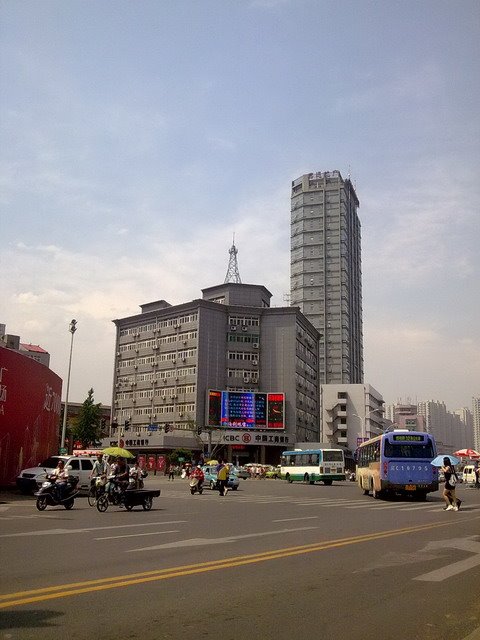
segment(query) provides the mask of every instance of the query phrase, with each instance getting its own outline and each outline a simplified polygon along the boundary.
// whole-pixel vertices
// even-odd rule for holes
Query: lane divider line
[[[471,523],[472,517],[447,522],[426,524],[331,540],[253,554],[238,556],[189,565],[97,579],[30,590],[0,595],[0,609],[67,597],[111,589],[132,586],[144,583],[180,577],[262,562],[331,549],[392,537],[444,527],[451,526],[464,520]],[[472,519],[480,519],[479,515]]]

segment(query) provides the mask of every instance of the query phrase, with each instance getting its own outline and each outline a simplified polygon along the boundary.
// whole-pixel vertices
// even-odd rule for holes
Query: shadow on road
[[[60,625],[55,623],[54,619],[64,615],[58,611],[36,610],[17,610],[0,613],[0,629],[5,630],[11,629],[32,628],[38,628],[57,627]]]

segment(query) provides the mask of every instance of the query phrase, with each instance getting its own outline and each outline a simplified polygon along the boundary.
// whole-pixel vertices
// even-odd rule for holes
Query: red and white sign
[[[242,436],[242,441],[246,443],[252,442],[251,441],[251,435],[248,433],[244,433]]]

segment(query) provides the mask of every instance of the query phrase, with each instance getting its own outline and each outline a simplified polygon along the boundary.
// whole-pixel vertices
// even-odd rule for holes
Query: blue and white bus
[[[370,492],[375,499],[396,494],[411,495],[420,500],[425,500],[428,492],[438,491],[438,469],[429,463],[436,457],[436,446],[434,437],[428,433],[403,430],[394,430],[373,438],[361,444],[357,450],[357,466],[356,477],[358,485],[367,496]]]
[[[283,452],[281,458],[281,477],[286,479],[290,483],[297,481],[312,484],[316,482],[322,482],[326,485],[331,485],[334,480],[345,480],[345,470],[344,453],[342,449],[310,449],[306,450],[296,450]]]

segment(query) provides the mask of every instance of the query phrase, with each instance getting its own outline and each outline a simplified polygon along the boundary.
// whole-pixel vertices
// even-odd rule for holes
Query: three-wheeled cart
[[[160,490],[136,489],[126,489],[120,501],[115,503],[124,505],[127,511],[131,511],[134,506],[142,506],[145,511],[151,510],[153,502],[153,497],[160,497]],[[108,508],[109,504],[113,504],[106,493],[98,498],[96,504],[98,511],[105,512]]]

